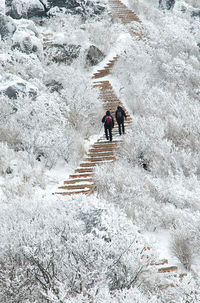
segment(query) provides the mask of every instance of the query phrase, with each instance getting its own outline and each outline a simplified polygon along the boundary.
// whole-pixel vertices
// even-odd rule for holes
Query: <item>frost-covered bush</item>
[[[142,273],[147,267],[151,259],[141,258],[145,253],[144,248],[148,245],[142,236],[137,232],[137,228],[121,213],[109,205],[109,209],[105,203],[98,205],[98,200],[89,199],[89,204],[81,198],[74,200],[69,199],[67,205],[65,199],[56,199],[50,198],[48,204],[45,200],[32,203],[16,201],[10,205],[1,205],[0,223],[2,228],[0,262],[1,266],[0,297],[2,302],[16,302],[16,298],[24,303],[28,297],[30,301],[53,302],[60,300],[68,302],[69,297],[83,296],[87,300],[95,299],[98,293],[102,293],[102,289],[107,289],[107,295],[119,290],[128,289],[138,285]],[[8,216],[8,207],[10,211]]]
[[[90,43],[95,45],[104,53],[109,53],[110,49],[114,44],[119,36],[122,29],[122,27],[118,24],[110,24],[110,20],[105,18],[104,20],[93,22],[89,20],[84,24],[84,28],[86,29],[89,36],[89,39]]]
[[[17,197],[26,197],[28,198],[34,194],[36,188],[44,189],[46,186],[46,177],[44,171],[44,167],[40,165],[34,158],[32,154],[28,154],[26,151],[16,152],[8,147],[6,143],[1,143],[0,150],[0,167],[1,189],[0,187],[1,201],[8,202]]]
[[[171,253],[178,258],[183,265],[187,270],[190,270],[192,262],[192,254],[193,254],[191,245],[188,240],[187,237],[182,234],[178,233],[176,233],[175,235],[174,233],[171,243]]]
[[[0,173],[1,175],[5,175],[7,173],[11,173],[12,171],[11,165],[11,161],[13,160],[15,155],[13,150],[9,149],[6,144],[1,143],[0,148]]]
[[[199,210],[199,182],[197,177],[191,172],[190,176],[184,176],[178,167],[169,167],[173,164],[167,161],[158,163],[158,167],[167,165],[166,174],[157,174],[156,171],[152,172],[154,168],[147,164],[148,169],[144,166],[144,162],[141,162],[141,157],[136,158],[132,149],[134,150],[134,141],[130,141],[132,142],[128,148],[126,143],[124,143],[125,149],[123,148],[121,152],[121,158],[113,164],[108,164],[96,169],[95,183],[99,197],[104,197],[106,200],[119,205],[121,209],[125,210],[128,216],[134,220],[141,229],[152,231],[161,228],[168,228],[172,229],[176,228],[178,221],[178,217],[183,223],[188,210],[192,211]],[[146,160],[143,156],[142,161]]]
[[[117,202],[122,207],[128,205],[130,215],[135,219],[141,216],[142,220],[136,223],[148,229],[163,227],[173,229],[177,222],[178,217],[182,223],[189,208],[191,212],[199,210],[199,131],[199,84],[200,79],[199,66],[199,52],[197,46],[199,39],[199,23],[189,16],[185,17],[176,7],[172,13],[163,14],[151,5],[147,20],[143,15],[145,24],[148,24],[149,32],[148,39],[138,40],[133,38],[132,44],[127,42],[127,49],[119,58],[113,70],[114,77],[118,79],[118,93],[120,98],[125,101],[127,107],[133,116],[133,126],[125,138],[120,154],[121,160],[115,165],[113,178],[103,178],[107,180],[106,186],[113,202]],[[97,175],[97,187],[100,193],[103,183]],[[141,8],[144,3],[135,1]],[[126,168],[126,176],[123,171],[123,164]],[[152,219],[156,220],[155,225]]]

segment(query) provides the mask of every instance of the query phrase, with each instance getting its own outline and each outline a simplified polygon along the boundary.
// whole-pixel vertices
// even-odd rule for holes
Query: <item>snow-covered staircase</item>
[[[119,55],[117,55],[110,60],[109,61],[105,66],[103,69],[99,70],[97,70],[96,74],[95,72],[92,78],[95,79],[101,78],[106,76],[110,74],[112,68],[119,57]],[[105,88],[106,90],[106,86],[105,84]]]
[[[132,10],[128,9],[126,5],[124,4],[119,0],[110,0],[109,2],[110,4],[113,16],[119,18],[124,25],[125,25],[131,22],[137,22],[141,23],[141,21],[139,18]]]
[[[105,163],[112,162],[116,159],[115,155],[120,146],[121,142],[122,142],[121,138],[118,134],[118,128],[115,120],[115,126],[112,131],[113,137],[112,142],[106,140],[104,135],[99,138],[89,149],[87,155],[84,160],[76,170],[75,170],[74,174],[70,175],[68,180],[64,181],[64,185],[59,187],[60,191],[56,194],[68,195],[83,194],[90,194],[95,188],[94,174],[94,170],[97,165],[101,165]],[[129,127],[131,122],[131,118],[128,112],[123,105],[114,92],[112,86],[108,80],[102,80],[94,83],[92,87],[100,89],[100,96],[102,100],[104,109],[105,111],[109,110],[114,117],[115,112],[118,105],[122,106],[126,113],[127,117],[125,121],[125,130]],[[115,60],[116,56],[112,61]],[[107,65],[104,67],[107,68]]]

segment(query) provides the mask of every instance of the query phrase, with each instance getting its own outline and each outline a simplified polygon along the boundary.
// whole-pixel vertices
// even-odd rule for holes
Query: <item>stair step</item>
[[[115,160],[116,158],[112,156],[113,157],[109,156],[105,156],[105,157],[86,158],[85,161],[92,162],[99,162],[104,161],[107,160],[105,161],[110,160]]]
[[[92,167],[97,165],[97,163],[82,163],[81,162],[80,167]]]
[[[102,90],[112,91],[114,89],[111,87],[101,87],[101,91]]]
[[[107,144],[102,143],[104,144],[98,143],[100,144],[95,144],[94,147],[99,148],[107,148],[109,146],[113,146],[113,147],[117,146],[117,144],[113,144],[108,141],[109,142],[105,141],[106,143]]]
[[[105,72],[110,70],[107,68],[105,68],[101,70],[97,70],[98,74],[99,73]]]
[[[178,270],[178,267],[176,266],[169,266],[171,267],[166,267],[160,268],[158,269],[158,273],[162,273],[176,271]]]
[[[87,172],[85,173],[89,172],[93,172],[93,168],[78,168],[80,169],[76,169],[75,172],[76,173],[78,173]]]
[[[103,144],[107,143],[108,145],[112,145],[116,144],[117,146],[117,143],[121,143],[123,141],[119,140],[114,140],[110,142],[111,141],[107,141],[105,140],[104,142],[104,138],[101,138],[97,140],[97,144],[99,144],[101,142]]]
[[[110,156],[114,155],[114,152],[108,152],[110,151],[106,152],[102,152],[102,151],[101,149],[98,153],[96,150],[93,152],[88,154],[88,155],[90,158],[93,157],[101,157],[102,155],[102,157],[106,156]]]
[[[89,173],[83,174],[79,173],[81,174],[75,174],[68,176],[71,178],[75,178],[73,179],[80,178],[85,178],[92,177],[95,175],[90,173],[89,175]]]
[[[71,190],[74,189],[83,189],[87,188],[91,189],[93,186],[94,185],[84,184],[82,185],[72,185],[60,186],[59,189]]]
[[[155,262],[150,263],[151,266],[154,266],[157,265],[155,266],[162,265],[168,264],[168,260],[167,259],[163,259],[165,260],[162,260]]]
[[[76,179],[64,181],[64,184],[73,184],[83,182],[94,182],[94,180],[93,179],[89,179],[83,178],[85,179]]]
[[[107,163],[111,161],[110,159],[103,159],[96,162],[94,162],[90,161],[92,162],[81,163],[80,166],[83,167],[93,167],[103,163]]]
[[[112,89],[112,86],[105,84],[106,85],[102,84],[97,84],[93,85],[94,88],[99,87],[103,90],[109,89],[107,90]]]
[[[105,153],[106,152],[114,154],[113,151],[114,150],[111,146],[111,148],[94,148],[89,150],[89,153],[91,153],[90,156],[92,156],[92,154],[96,154],[97,156],[98,152],[100,156],[102,154],[100,153]],[[116,151],[118,148],[115,148]]]
[[[75,191],[67,192],[57,192],[54,194],[59,194],[65,196],[70,195],[85,194],[89,194],[91,192],[91,188],[90,190]]]

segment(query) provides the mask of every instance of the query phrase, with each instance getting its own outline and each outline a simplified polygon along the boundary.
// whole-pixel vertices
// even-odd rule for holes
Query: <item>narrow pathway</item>
[[[67,195],[88,194],[93,192],[95,188],[94,175],[94,170],[97,165],[101,165],[105,163],[115,161],[115,154],[119,147],[122,140],[118,134],[118,128],[115,120],[115,126],[112,131],[113,135],[113,140],[114,141],[110,142],[105,139],[105,135],[101,136],[91,147],[88,152],[87,156],[84,160],[71,176],[70,175],[68,180],[64,181],[64,185],[59,187],[59,191],[55,194]],[[106,64],[103,69],[98,70],[92,77],[93,81],[94,81],[93,86],[94,88],[99,87],[100,91],[100,98],[102,99],[104,110],[109,110],[114,117],[117,106],[120,105],[124,110],[128,118],[125,121],[125,128],[127,129],[131,122],[131,118],[128,112],[116,95],[112,87],[111,83],[107,80],[99,80],[109,75],[115,63],[118,59],[120,55],[116,55],[110,60]],[[110,1],[111,11],[120,19],[124,25],[133,21],[141,22],[138,17],[121,2],[117,0]]]

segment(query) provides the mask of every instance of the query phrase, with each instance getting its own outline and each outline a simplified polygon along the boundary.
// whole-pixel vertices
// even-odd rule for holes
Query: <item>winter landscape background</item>
[[[0,28],[0,201],[0,303],[48,302],[53,303],[83,302],[164,303],[200,302],[200,294],[200,140],[200,5],[198,0],[176,0],[173,9],[160,8],[157,0],[127,0],[122,1],[138,15],[142,22],[138,29],[144,34],[141,40],[129,34],[128,27],[112,16],[108,0],[96,1],[76,0],[72,1],[58,0],[7,0],[1,1]],[[123,138],[124,142],[114,163],[97,167],[95,179],[96,191],[89,196],[64,197],[60,195],[52,195],[82,160],[93,140],[103,133],[101,119],[104,113],[98,89],[92,88],[92,74],[109,57],[120,54],[109,78],[117,94],[131,114],[133,122],[131,128]],[[170,265],[177,266],[184,278],[180,279],[173,275],[157,274],[157,268],[148,264],[167,258]]]

